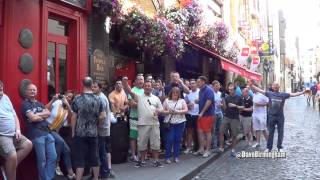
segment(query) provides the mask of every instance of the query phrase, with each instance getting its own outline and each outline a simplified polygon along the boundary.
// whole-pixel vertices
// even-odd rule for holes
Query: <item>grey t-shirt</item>
[[[4,94],[0,100],[0,135],[7,136],[14,136],[15,132],[15,126],[16,128],[15,119],[16,114],[12,104],[8,96]]]
[[[103,106],[103,104],[99,96],[96,95],[92,93],[83,93],[82,95],[76,96],[72,104],[72,108],[73,112],[77,114],[77,118],[75,128],[75,136],[80,137],[97,137],[98,135],[98,121],[100,113],[104,111]]]
[[[103,108],[107,114],[106,118],[104,120],[103,125],[102,127],[98,129],[98,132],[99,136],[110,136],[110,127],[111,123],[109,117],[108,119],[108,115],[110,112],[110,108],[108,99],[102,92],[99,94],[99,98],[101,99],[103,106]]]

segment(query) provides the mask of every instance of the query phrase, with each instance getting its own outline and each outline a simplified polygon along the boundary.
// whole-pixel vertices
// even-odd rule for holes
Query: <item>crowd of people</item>
[[[26,137],[21,134],[19,120],[8,96],[4,95],[4,85],[0,80],[0,155],[5,160],[4,167],[7,180],[15,179],[17,165],[34,149],[36,156],[36,162],[40,180],[51,180],[57,175],[63,175],[59,162],[62,158],[67,179],[82,179],[85,167],[90,167],[93,179],[116,177],[111,168],[111,142],[110,138],[112,122],[116,123],[113,119],[119,119],[128,123],[129,129],[130,146],[129,150],[130,154],[129,160],[136,163],[135,167],[140,168],[146,166],[146,160],[152,155],[153,167],[163,167],[163,162],[167,164],[180,163],[179,154],[184,153],[207,158],[212,153],[220,153],[224,151],[225,144],[231,144],[231,155],[236,156],[236,145],[241,133],[249,146],[262,150],[260,143],[262,133],[267,143],[266,151],[272,151],[275,126],[278,131],[278,140],[277,147],[278,151],[282,151],[284,120],[283,108],[286,99],[303,94],[305,92],[291,93],[285,93],[279,92],[279,84],[273,83],[272,87],[267,91],[262,90],[258,85],[249,80],[246,85],[241,85],[237,82],[228,84],[221,92],[221,83],[216,80],[209,84],[206,76],[200,76],[196,79],[182,80],[178,72],[170,72],[170,82],[166,85],[159,79],[155,79],[150,75],[138,74],[130,87],[127,77],[122,77],[115,82],[114,89],[108,96],[104,94],[102,84],[94,81],[89,77],[85,77],[83,81],[83,91],[79,94],[69,91],[63,94],[53,94],[49,103],[45,105],[37,100],[37,86],[31,83],[25,88],[25,98],[21,106],[21,114],[27,126],[27,132]],[[159,153],[165,151],[165,160],[160,162]]]

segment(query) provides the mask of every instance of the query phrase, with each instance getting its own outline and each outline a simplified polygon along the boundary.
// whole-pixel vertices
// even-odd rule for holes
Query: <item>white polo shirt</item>
[[[145,95],[145,93],[144,93],[140,95],[137,95],[138,101],[137,105],[138,115],[138,125],[158,125],[159,123],[158,116],[154,114],[156,110],[163,110],[163,108],[160,99],[156,96],[152,94],[150,94],[150,96]]]

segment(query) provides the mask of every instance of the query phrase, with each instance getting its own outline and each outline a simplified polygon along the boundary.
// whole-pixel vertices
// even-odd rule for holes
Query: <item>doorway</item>
[[[63,94],[69,88],[68,81],[70,78],[67,71],[70,66],[70,63],[72,63],[71,54],[72,51],[70,42],[69,31],[70,23],[57,18],[49,17],[48,22],[48,32],[47,55],[48,55],[47,62],[47,75],[48,97],[49,102],[54,94],[59,93]]]

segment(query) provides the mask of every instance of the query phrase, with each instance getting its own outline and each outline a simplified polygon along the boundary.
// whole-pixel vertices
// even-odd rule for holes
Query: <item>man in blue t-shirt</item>
[[[276,126],[277,126],[278,132],[278,140],[277,147],[280,152],[283,148],[282,146],[284,130],[284,114],[283,109],[285,102],[286,99],[304,94],[304,92],[290,93],[279,92],[280,86],[279,84],[274,82],[272,85],[272,88],[273,92],[269,91],[265,91],[252,84],[252,82],[250,82],[250,86],[255,90],[265,95],[269,98],[268,115],[268,120],[267,125],[268,123],[269,136],[267,144],[267,148],[266,151],[270,151],[272,150],[275,127]]]
[[[189,94],[190,90],[189,91],[189,87],[188,87],[184,84],[182,79],[180,77],[179,73],[174,71],[173,70],[170,74],[170,83],[164,87],[164,92],[166,96],[168,95],[172,88],[173,87],[179,87],[181,95],[180,96],[180,97],[184,97],[183,93]]]
[[[194,154],[202,154],[203,157],[208,157],[210,154],[212,135],[212,129],[214,122],[215,109],[214,102],[214,93],[212,89],[206,84],[208,79],[204,76],[199,76],[197,80],[197,83],[200,90],[199,93],[199,113],[197,122],[197,126],[199,141],[199,150]]]
[[[312,95],[313,108],[314,106],[315,108],[315,96],[317,93],[317,82],[314,82],[314,85],[310,88]]]

